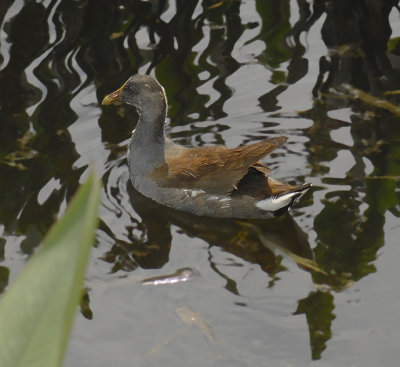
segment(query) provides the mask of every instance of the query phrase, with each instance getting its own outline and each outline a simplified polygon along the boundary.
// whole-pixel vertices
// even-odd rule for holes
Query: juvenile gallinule
[[[139,115],[139,120],[131,138],[128,153],[129,172],[131,181],[137,191],[159,203],[173,208],[199,215],[215,217],[250,218],[263,218],[273,214],[278,215],[284,212],[296,201],[304,195],[311,185],[307,184],[294,186],[277,181],[268,176],[270,169],[261,163],[259,159],[271,152],[287,140],[284,136],[276,137],[252,144],[230,149],[224,146],[214,146],[187,148],[174,143],[163,133],[167,109],[167,102],[164,88],[152,77],[145,75],[134,75],[119,89],[105,97],[101,104],[105,105],[117,102],[122,102],[135,106]]]

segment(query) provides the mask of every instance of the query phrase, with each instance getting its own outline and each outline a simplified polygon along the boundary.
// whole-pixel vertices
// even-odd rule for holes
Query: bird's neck
[[[166,117],[167,104],[166,100],[165,95],[161,94],[155,94],[144,103],[139,110],[139,118],[138,123],[136,129],[141,136],[142,140],[152,144],[158,142],[164,138],[164,128]]]
[[[159,165],[163,164],[165,161],[165,141],[164,128],[166,116],[166,101],[158,101],[150,106],[143,108],[139,111],[139,119],[131,139],[130,146],[130,153],[133,161],[129,165],[135,165],[139,171],[150,170]]]

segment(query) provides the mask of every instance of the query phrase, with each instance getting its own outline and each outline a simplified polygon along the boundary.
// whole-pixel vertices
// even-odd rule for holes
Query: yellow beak
[[[122,86],[121,88],[105,96],[102,102],[102,105],[106,105],[113,104],[117,102],[120,102],[120,95],[122,90]]]

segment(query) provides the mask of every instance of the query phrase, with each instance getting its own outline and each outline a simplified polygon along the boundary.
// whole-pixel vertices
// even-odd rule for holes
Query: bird
[[[231,148],[222,145],[214,146],[186,147],[175,143],[164,133],[167,114],[167,100],[165,90],[156,79],[148,75],[137,74],[130,77],[120,88],[104,97],[101,105],[118,104],[124,103],[135,107],[139,117],[129,143],[127,156],[130,180],[134,188],[143,195],[165,206],[200,216],[245,219],[260,219],[283,214],[310,189],[311,184],[307,183],[296,186],[281,182],[269,176],[271,170],[259,160],[282,145],[288,138],[284,136],[274,137],[247,145]]]

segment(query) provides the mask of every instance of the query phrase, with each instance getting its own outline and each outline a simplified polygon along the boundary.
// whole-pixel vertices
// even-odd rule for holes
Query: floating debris
[[[181,320],[187,324],[191,326],[194,325],[198,326],[201,330],[207,337],[210,342],[214,343],[215,339],[213,334],[208,324],[207,323],[199,313],[191,309],[186,306],[183,306],[178,308],[177,307],[176,311]]]
[[[145,285],[158,285],[173,284],[182,282],[186,282],[194,277],[199,275],[199,274],[196,270],[189,268],[180,268],[182,269],[178,269],[175,273],[166,275],[153,277],[145,279],[140,282],[141,283]]]

